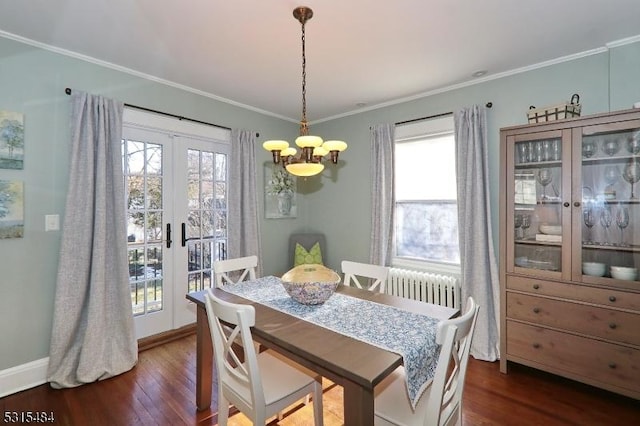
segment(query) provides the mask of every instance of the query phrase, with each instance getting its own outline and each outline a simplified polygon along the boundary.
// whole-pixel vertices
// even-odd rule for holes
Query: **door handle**
[[[171,246],[172,241],[171,236],[171,225],[172,224],[168,223],[166,225],[166,248],[170,248]]]
[[[186,225],[187,224],[183,223],[181,225],[181,241],[182,247],[185,247],[188,240],[186,237]]]

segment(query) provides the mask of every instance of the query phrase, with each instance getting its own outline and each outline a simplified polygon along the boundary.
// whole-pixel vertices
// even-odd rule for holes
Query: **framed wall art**
[[[294,218],[297,216],[296,192],[296,178],[290,174],[281,166],[277,164],[270,163],[265,165],[265,217],[269,219]]]
[[[21,113],[3,110],[0,110],[0,169],[23,169],[24,151],[24,115]]]
[[[22,181],[14,180],[0,180],[0,239],[11,238],[22,238],[24,233],[24,186]]]

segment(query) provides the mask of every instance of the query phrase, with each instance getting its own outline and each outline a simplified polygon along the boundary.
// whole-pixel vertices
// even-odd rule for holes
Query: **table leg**
[[[370,426],[374,424],[374,395],[372,390],[366,389],[352,382],[347,382],[343,384],[344,396],[344,422],[345,426]]]
[[[207,409],[211,406],[213,371],[213,348],[207,314],[205,306],[197,306],[197,323],[196,330],[197,336],[196,359],[196,403],[198,411],[202,411]]]

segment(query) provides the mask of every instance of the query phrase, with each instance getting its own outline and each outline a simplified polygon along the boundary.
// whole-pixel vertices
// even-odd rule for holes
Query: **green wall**
[[[17,179],[25,181],[25,237],[0,242],[0,371],[48,356],[50,333],[60,239],[60,232],[44,232],[44,215],[63,214],[68,175],[69,99],[64,93],[65,87],[101,94],[133,104],[230,127],[254,130],[260,133],[258,143],[271,138],[296,137],[297,124],[224,103],[189,92],[0,37],[0,109],[23,112],[25,116],[25,170],[0,170],[0,179]],[[327,138],[345,139],[350,146],[342,155],[341,168],[327,167],[323,180],[311,179],[298,182],[298,218],[261,220],[264,274],[282,273],[288,269],[288,234],[298,231],[321,231],[327,235],[327,258],[331,267],[338,269],[341,259],[368,261],[370,228],[370,176],[369,127],[375,123],[395,122],[454,110],[467,105],[494,102],[489,114],[490,185],[494,233],[497,240],[498,172],[498,130],[502,127],[526,123],[525,114],[530,104],[541,106],[566,100],[574,93],[580,93],[584,115],[629,107],[640,100],[640,42],[615,47],[606,52],[477,84],[371,111],[312,125],[311,132]],[[257,163],[269,163],[269,154],[257,146]],[[264,188],[262,164],[257,172],[259,188]]]
[[[371,201],[370,176],[371,171],[369,129],[374,124],[391,123],[453,111],[474,104],[483,105],[490,101],[494,105],[487,113],[488,125],[491,210],[495,248],[498,249],[499,157],[499,129],[503,127],[526,124],[526,112],[530,105],[542,106],[560,103],[570,99],[573,93],[579,93],[583,115],[605,112],[615,109],[627,109],[640,100],[640,42],[613,48],[612,50],[541,68],[533,69],[391,106],[372,110],[360,114],[312,125],[312,133],[328,138],[339,138],[348,141],[350,147],[342,155],[345,164],[338,172],[339,178],[335,181],[323,180],[323,189],[309,198],[307,208],[314,212],[307,226],[326,233],[331,267],[340,269],[340,260],[368,261],[371,218],[369,208]]]
[[[22,180],[25,184],[25,238],[0,240],[0,370],[48,357],[60,238],[60,232],[44,232],[44,219],[46,214],[59,214],[62,222],[68,178],[69,137],[69,97],[63,92],[66,87],[103,95],[132,104],[234,128],[250,129],[260,133],[260,139],[296,135],[298,129],[297,124],[255,112],[162,84],[4,38],[0,38],[0,109],[21,112],[25,115],[25,155],[24,170],[0,170],[0,179]],[[303,219],[262,224],[266,245],[280,233],[289,231],[286,225],[302,223]],[[276,251],[266,249],[262,260],[266,264],[277,264],[282,255]],[[258,173],[258,187],[263,188],[263,173]],[[259,159],[269,159],[265,152],[257,154]]]

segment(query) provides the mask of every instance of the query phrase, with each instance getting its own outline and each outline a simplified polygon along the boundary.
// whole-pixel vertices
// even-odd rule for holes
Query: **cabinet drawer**
[[[585,377],[585,381],[590,383],[594,381],[630,390],[636,393],[640,391],[640,350],[630,348],[567,334],[539,327],[531,326],[507,320],[507,354],[534,361],[552,368]]]
[[[628,313],[606,308],[538,297],[519,293],[507,292],[507,319],[517,319],[597,337],[618,342],[636,345],[640,345],[640,314]]]
[[[578,301],[603,305],[623,309],[634,310],[640,312],[640,293],[636,293],[600,288],[590,287],[582,285],[541,280],[517,276],[507,276],[507,288],[510,289],[529,292],[535,294],[566,298]]]

